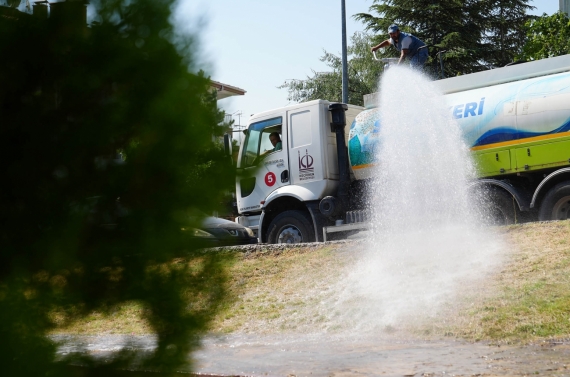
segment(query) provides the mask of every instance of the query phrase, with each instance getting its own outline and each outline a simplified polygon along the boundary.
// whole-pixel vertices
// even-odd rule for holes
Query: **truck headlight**
[[[245,229],[247,233],[250,237],[255,237],[254,231],[250,228],[249,227],[245,227]]]
[[[200,238],[215,238],[213,235],[205,231],[195,228],[182,228],[181,230],[189,233],[191,235],[189,236]]]

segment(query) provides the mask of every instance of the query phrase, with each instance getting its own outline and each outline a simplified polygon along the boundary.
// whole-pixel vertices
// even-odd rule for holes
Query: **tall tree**
[[[480,10],[481,4],[477,1],[445,0],[441,1],[429,0],[389,0],[385,1],[375,0],[369,11],[378,14],[363,13],[357,14],[355,18],[364,22],[368,30],[378,33],[377,41],[388,38],[387,29],[390,24],[397,23],[403,31],[411,33],[425,42],[430,47],[430,58],[427,64],[435,75],[438,69],[437,53],[445,51],[444,55],[446,76],[472,72],[482,69],[480,56],[483,49],[481,37],[483,31]]]
[[[364,33],[355,33],[351,38],[351,43],[346,50],[349,56],[348,65],[349,82],[348,87],[350,104],[363,105],[363,95],[377,91],[377,80],[383,69],[383,64],[373,59],[370,49],[371,42],[370,36]],[[326,51],[320,60],[326,63],[333,70],[329,72],[317,72],[313,71],[313,75],[303,80],[293,80],[286,82],[278,87],[289,90],[288,100],[292,101],[301,102],[317,99],[324,99],[337,102],[342,102],[342,57]],[[378,55],[383,58],[387,55]]]
[[[486,53],[484,58],[487,64],[492,67],[501,67],[513,62],[518,54],[520,54],[525,43],[526,37],[526,30],[525,25],[535,17],[526,13],[536,7],[528,5],[529,0],[495,0],[488,3],[483,2],[484,4],[483,14],[485,14],[485,33],[483,41],[486,45]]]
[[[414,34],[430,46],[430,59],[428,63],[434,73],[438,71],[436,55],[439,51],[445,51],[444,58],[446,76],[470,73],[489,68],[489,65],[498,65],[505,61],[510,62],[522,45],[517,39],[521,37],[520,31],[528,18],[523,12],[533,7],[526,5],[529,1],[525,0],[498,1],[494,0],[385,0],[375,0],[369,10],[377,15],[366,13],[357,14],[356,18],[364,22],[368,29],[379,34],[377,39],[381,40],[387,37],[387,27],[392,23],[398,23],[402,30]]]
[[[211,142],[211,130],[220,117],[208,93],[209,81],[198,69],[192,35],[176,35],[170,21],[174,0],[91,0],[98,22],[87,29],[76,12],[84,3],[68,2],[74,10],[45,19],[25,14],[0,19],[0,133],[0,151],[3,169],[0,199],[0,364],[6,376],[64,376],[72,373],[55,357],[56,345],[45,336],[56,325],[55,318],[70,321],[83,318],[93,310],[108,312],[126,302],[136,301],[144,308],[143,315],[158,336],[157,349],[138,356],[125,353],[103,368],[125,366],[135,361],[149,368],[172,371],[189,362],[189,353],[199,345],[199,335],[207,329],[208,321],[224,297],[224,275],[217,256],[196,251],[200,245],[180,230],[200,221],[187,217],[190,211],[217,207],[223,193],[232,186],[232,170]],[[83,359],[85,364],[96,366],[96,360]]]
[[[543,16],[527,21],[526,28],[526,42],[518,58],[522,60],[536,60],[568,54],[570,54],[570,19],[563,12],[558,12],[550,16],[543,14]]]

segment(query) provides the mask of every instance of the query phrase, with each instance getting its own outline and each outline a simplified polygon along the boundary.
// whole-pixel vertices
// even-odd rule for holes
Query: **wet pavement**
[[[268,336],[246,335],[231,335],[205,338],[203,348],[193,355],[196,362],[196,372],[202,374],[252,376],[528,376],[532,375],[549,376],[570,376],[570,342],[562,341],[519,346],[501,346],[450,340],[402,340],[385,338],[342,336],[318,335],[274,335]],[[155,336],[129,336],[107,335],[103,336],[67,337],[61,335],[53,339],[62,342],[58,352],[62,355],[78,352],[85,352],[105,358],[124,347],[146,351],[154,349]]]

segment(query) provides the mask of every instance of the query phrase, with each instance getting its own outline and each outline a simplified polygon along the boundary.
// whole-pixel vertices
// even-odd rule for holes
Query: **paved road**
[[[523,346],[495,346],[479,343],[474,344],[449,340],[413,340],[381,339],[344,336],[329,337],[321,335],[269,336],[232,335],[217,337],[209,337],[204,342],[204,347],[194,355],[198,368],[196,372],[203,374],[253,376],[436,376],[570,376],[570,342],[554,342]],[[151,336],[134,337],[109,335],[93,337],[56,337],[63,343],[58,351],[62,354],[81,351],[105,357],[127,346],[142,350],[153,350],[155,338]]]

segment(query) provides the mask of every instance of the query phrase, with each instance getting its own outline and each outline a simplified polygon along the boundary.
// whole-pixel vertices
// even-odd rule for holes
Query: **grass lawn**
[[[528,341],[543,338],[570,338],[570,220],[516,225],[499,228],[499,232],[505,243],[505,261],[500,270],[471,288],[462,290],[460,295],[445,303],[437,316],[406,326],[405,330],[420,336],[449,336],[473,340],[488,340],[506,342]],[[229,290],[231,295],[211,323],[211,331],[218,333],[242,332],[259,334],[315,330],[320,331],[330,330],[322,303],[334,296],[333,287],[353,261],[353,256],[365,243],[360,241],[293,247],[265,247],[261,245],[246,252],[227,249],[221,250],[235,256],[225,264],[230,273]],[[152,331],[143,318],[144,307],[133,301],[106,313],[93,313],[79,322],[59,326],[54,333],[96,334],[146,334]],[[56,323],[58,318],[54,312]]]

